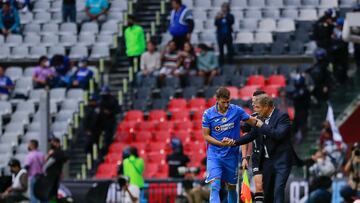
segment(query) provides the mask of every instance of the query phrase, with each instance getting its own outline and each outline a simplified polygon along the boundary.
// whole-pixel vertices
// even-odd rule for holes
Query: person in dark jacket
[[[5,1],[2,6],[2,8],[0,11],[0,33],[6,36],[10,34],[19,34],[20,32],[20,18],[17,9],[12,6],[10,1]]]
[[[228,63],[232,63],[233,55],[233,44],[232,33],[233,31],[232,26],[234,23],[234,18],[233,14],[230,13],[230,8],[229,3],[226,2],[222,4],[221,10],[217,15],[215,19],[215,25],[217,28],[217,39],[219,48],[220,56],[219,61],[221,65],[224,63],[224,46],[226,45],[227,49],[227,53]]]
[[[83,122],[83,127],[84,129],[82,133],[83,133],[86,139],[85,150],[86,153],[91,153],[93,144],[98,143],[101,130],[98,124],[99,120],[99,116],[100,110],[98,107],[98,102],[97,104],[98,97],[94,95],[92,95],[89,100],[88,106],[85,107],[85,114]]]
[[[99,118],[101,129],[104,131],[105,135],[105,141],[106,147],[110,145],[112,141],[116,122],[116,116],[119,112],[119,107],[117,99],[111,94],[109,87],[105,86],[104,86],[101,91],[101,96],[99,104],[100,111]]]
[[[332,9],[327,9],[329,10],[326,10],[324,15],[314,24],[313,31],[313,37],[316,42],[317,46],[326,50],[328,52],[331,46],[331,39],[333,32],[334,27],[333,22],[333,16],[332,18],[333,13]]]

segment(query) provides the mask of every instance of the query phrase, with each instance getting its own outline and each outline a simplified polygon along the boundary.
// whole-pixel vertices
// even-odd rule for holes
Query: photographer
[[[183,149],[181,141],[176,138],[174,138],[170,141],[172,142],[173,153],[168,155],[167,155],[166,159],[167,163],[169,166],[169,177],[172,178],[184,178],[186,171],[186,166],[187,164],[190,160],[188,156],[183,153]],[[185,167],[185,170],[179,170],[180,167]]]
[[[106,200],[106,203],[137,203],[139,202],[140,192],[140,188],[135,185],[129,183],[129,177],[121,175],[121,172],[117,178],[116,182],[112,183],[109,187]]]
[[[352,149],[351,156],[349,160],[346,164],[344,170],[347,173],[349,173],[349,176],[348,185],[343,187],[340,192],[341,196],[348,202],[353,202],[356,198],[360,198],[360,145],[359,143],[355,143]]]

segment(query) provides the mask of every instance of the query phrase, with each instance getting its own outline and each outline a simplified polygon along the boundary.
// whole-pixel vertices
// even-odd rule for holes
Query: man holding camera
[[[347,201],[345,202],[353,202],[356,198],[360,198],[360,145],[359,143],[355,143],[352,149],[351,157],[346,164],[344,170],[347,173],[349,173],[349,176],[348,185],[343,187],[340,192],[342,197]]]
[[[129,177],[121,175],[120,174],[117,178],[116,182],[112,183],[109,188],[107,194],[106,203],[137,203],[139,202],[140,194],[140,188],[135,185],[129,183]]]

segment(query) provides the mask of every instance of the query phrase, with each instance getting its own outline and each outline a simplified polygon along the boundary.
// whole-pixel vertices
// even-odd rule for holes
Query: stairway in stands
[[[166,22],[166,19],[169,14],[169,3],[165,3],[165,1],[155,0],[138,0],[133,6],[133,14],[137,20],[137,22],[143,27],[147,40],[149,38],[158,44],[161,42],[161,33],[165,32],[168,26],[160,23],[161,22]],[[130,66],[127,56],[126,58],[124,39],[123,35],[118,38],[119,46],[114,60],[113,66],[109,73],[109,83],[111,91],[115,94],[117,94],[119,90],[123,90],[123,85],[124,79],[129,80],[129,66]],[[125,93],[125,103],[128,98]],[[164,12],[161,14],[162,6]],[[155,29],[152,32],[152,25]],[[128,88],[132,87],[129,83]],[[124,25],[124,31],[127,25]]]

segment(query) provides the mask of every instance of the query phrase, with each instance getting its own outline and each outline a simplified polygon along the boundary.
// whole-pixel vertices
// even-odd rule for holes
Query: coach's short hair
[[[253,97],[261,95],[266,94],[266,92],[262,90],[257,90],[253,93],[252,97],[253,95]]]
[[[216,98],[219,99],[221,98],[226,99],[230,99],[230,92],[227,88],[223,87],[219,87],[221,88],[218,88],[215,94]]]
[[[265,94],[261,94],[263,95],[258,95],[255,101],[255,103],[257,103],[261,106],[267,106],[272,107],[274,106],[274,102],[273,98]]]

